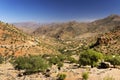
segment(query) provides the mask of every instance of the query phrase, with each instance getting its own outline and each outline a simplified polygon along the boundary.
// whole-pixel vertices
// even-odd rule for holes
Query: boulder
[[[97,67],[100,68],[104,68],[102,69],[109,68],[111,67],[111,64],[108,62],[101,62],[99,66]]]

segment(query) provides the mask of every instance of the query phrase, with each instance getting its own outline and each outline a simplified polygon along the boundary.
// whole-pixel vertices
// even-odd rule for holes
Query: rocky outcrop
[[[108,54],[120,54],[120,31],[117,27],[117,29],[111,32],[103,34],[99,37],[98,36],[97,40],[95,44],[90,47],[93,48],[103,53]]]

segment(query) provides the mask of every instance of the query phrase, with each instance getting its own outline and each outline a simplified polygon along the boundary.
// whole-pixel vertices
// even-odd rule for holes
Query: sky
[[[26,21],[39,22],[43,23],[46,22],[56,22],[73,21],[73,20],[80,21],[91,21],[102,18],[108,16],[112,14],[116,14],[120,15],[120,0],[0,0],[0,20],[6,22],[10,23],[21,22],[28,22]]]

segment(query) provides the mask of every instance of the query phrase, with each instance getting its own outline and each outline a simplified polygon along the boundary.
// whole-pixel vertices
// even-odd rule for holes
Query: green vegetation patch
[[[116,65],[120,65],[120,55],[106,55],[105,60],[106,62],[110,62],[114,67],[115,69]]]
[[[4,60],[4,59],[1,55],[0,57],[0,64],[2,64]]]
[[[88,72],[84,72],[82,75],[83,80],[88,80],[89,75]]]
[[[59,74],[57,75],[58,79],[56,80],[64,80],[66,78],[66,74]]]
[[[90,66],[93,67],[97,65],[97,61],[98,63],[102,58],[103,60],[103,55],[102,54],[91,49],[90,49],[83,51],[80,55],[79,64],[84,66],[88,65],[92,65]]]
[[[41,71],[45,71],[49,66],[47,61],[40,56],[32,56],[28,57],[20,57],[16,58],[14,62],[13,63],[16,69],[21,70],[25,70],[25,73],[28,74],[35,73]]]

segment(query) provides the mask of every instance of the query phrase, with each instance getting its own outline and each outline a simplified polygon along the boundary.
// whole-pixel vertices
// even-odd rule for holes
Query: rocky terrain
[[[56,50],[66,50],[71,53],[76,53],[80,51],[83,47],[88,47],[93,48],[98,51],[107,54],[118,54],[120,53],[119,46],[119,31],[118,29],[120,26],[120,16],[118,15],[111,15],[107,17],[102,19],[97,20],[92,22],[86,23],[82,23],[74,21],[62,23],[56,23],[40,25],[40,27],[35,30],[33,28],[33,32],[32,35],[38,37],[41,42],[41,44],[45,45],[48,44],[48,45],[56,48]],[[22,26],[27,26],[31,24],[27,23],[26,24],[22,24]],[[18,24],[14,24],[19,26],[21,26]],[[27,31],[24,32],[28,33]],[[117,29],[118,31],[116,31]],[[97,44],[99,45],[96,45]]]
[[[98,37],[97,41],[93,46],[94,48],[100,52],[107,54],[120,54],[120,26],[117,26],[119,27],[115,30],[111,32],[104,34],[103,34],[99,37]]]
[[[21,55],[36,54],[40,54],[51,53],[55,54],[53,53],[58,53],[56,49],[48,44],[47,45],[47,40],[46,42],[43,40],[42,40],[39,38],[34,37],[27,34],[23,32],[14,26],[6,23],[0,22],[0,54],[8,56],[6,55],[12,55],[12,56],[14,55],[18,56],[16,55]]]
[[[2,64],[0,64],[0,80],[57,80],[58,78],[58,74],[64,74],[66,75],[65,80],[82,80],[84,76],[82,76],[84,72],[88,72],[89,76],[88,80],[107,80],[104,78],[112,78],[112,80],[120,80],[120,71],[119,66],[115,68],[113,68],[113,66],[106,69],[100,69],[96,67],[92,68],[89,67],[91,66],[82,66],[82,68],[79,59],[81,58],[79,57],[86,49],[86,51],[90,49],[95,51],[99,52],[105,56],[108,55],[112,55],[113,59],[116,55],[119,57],[120,51],[120,16],[116,15],[111,15],[107,17],[106,18],[87,23],[82,23],[74,21],[69,22],[65,23],[58,23],[46,24],[41,26],[34,31],[28,31],[26,30],[28,29],[23,29],[22,27],[23,31],[10,24],[2,22],[0,22],[0,56],[3,56],[3,60],[4,59]],[[47,63],[48,63],[49,67],[46,71],[39,71],[39,64],[43,62],[42,61],[40,62],[36,60],[36,58],[40,60],[45,59],[47,62],[42,64],[45,68]],[[28,74],[24,74],[24,72],[30,69],[33,69],[33,64],[35,68],[35,72],[36,73],[27,75]],[[41,56],[33,57],[31,58],[32,55],[39,55]],[[115,59],[118,63],[115,64],[119,65],[119,61],[119,59]],[[14,63],[16,62],[18,58],[18,64]],[[24,63],[26,59],[27,62],[28,60],[28,63]],[[18,65],[18,69],[16,69],[16,65]],[[42,57],[42,59],[40,58],[38,57]],[[30,34],[32,32],[31,36]],[[93,57],[95,58],[93,60],[97,58]],[[19,64],[22,63],[21,65]]]
[[[111,77],[112,79],[113,80],[118,80],[120,79],[119,74],[120,76],[120,69],[115,69],[111,68],[105,69],[101,69],[93,68],[88,71],[87,69],[81,68],[75,68],[71,66],[74,66],[74,64],[70,64],[72,65],[65,63],[64,65],[60,71],[59,71],[55,65],[51,68],[50,72],[50,74],[51,72],[50,77],[47,77],[41,73],[34,74],[30,75],[26,75],[20,76],[19,75],[22,71],[15,70],[13,66],[9,63],[5,63],[7,64],[1,64],[0,67],[0,80],[55,80],[57,79],[56,75],[59,73],[63,73],[67,75],[66,79],[64,80],[82,80],[82,74],[87,71],[88,73],[89,71],[89,79],[87,80],[107,80],[104,78]]]

